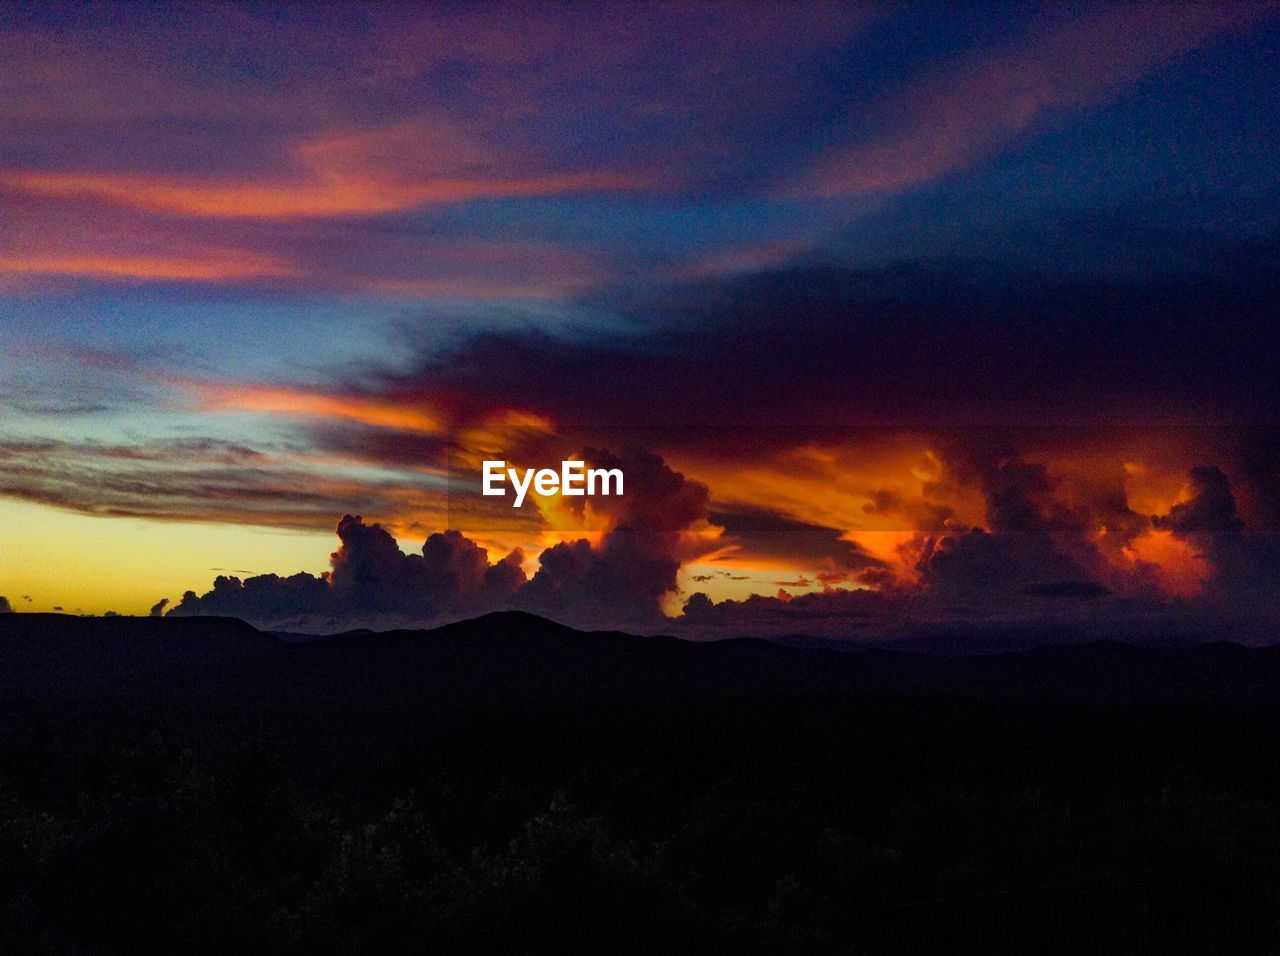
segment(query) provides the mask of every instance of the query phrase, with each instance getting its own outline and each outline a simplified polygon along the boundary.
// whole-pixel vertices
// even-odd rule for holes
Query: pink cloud
[[[0,215],[7,227],[0,232],[0,289],[22,293],[69,282],[153,282],[248,286],[307,292],[370,293],[408,300],[447,298],[517,300],[558,298],[606,280],[616,267],[607,253],[542,240],[477,238],[362,229],[332,218],[234,220],[216,217],[176,217],[84,196],[67,197],[35,196],[0,188]]]
[[[414,122],[386,128],[314,136],[293,146],[287,167],[246,178],[187,177],[180,179],[141,174],[97,171],[24,169],[0,171],[0,185],[19,192],[53,198],[88,198],[147,211],[216,218],[274,219],[371,215],[399,211],[426,205],[479,199],[640,188],[640,183],[631,177],[585,170],[541,174],[520,172],[520,163],[485,150],[441,123]]]

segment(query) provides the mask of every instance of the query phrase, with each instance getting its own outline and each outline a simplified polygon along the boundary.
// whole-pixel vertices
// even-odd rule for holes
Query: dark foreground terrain
[[[534,617],[509,613],[428,632],[354,634],[317,643],[289,643],[227,619],[83,619],[37,615],[0,616],[0,952],[274,951],[279,952],[557,951],[934,952],[1270,952],[1280,945],[1280,650],[1220,645],[1156,651],[1103,643],[983,657],[946,658],[877,651],[843,654],[745,641],[706,645],[571,631]]]

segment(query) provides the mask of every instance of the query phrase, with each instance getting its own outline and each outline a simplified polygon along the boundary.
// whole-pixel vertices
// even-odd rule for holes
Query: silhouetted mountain
[[[774,693],[939,694],[987,699],[1025,698],[1114,703],[1173,700],[1265,707],[1280,702],[1280,648],[1245,648],[1231,643],[1153,648],[1110,642],[1044,646],[1025,651],[944,657],[893,648],[840,649],[824,641],[802,648],[753,638],[697,643],[666,637],[638,637],[619,632],[582,632],[525,612],[497,612],[430,630],[358,631],[320,639],[281,638],[230,618],[88,618],[41,614],[13,615],[0,620],[0,634],[6,666],[0,677],[0,698],[43,700],[65,696],[81,699],[174,698],[214,695],[353,704],[430,699],[473,704],[479,697],[534,701],[553,693],[587,701],[673,693]]]
[[[266,634],[230,618],[0,617],[0,897],[0,949],[98,952],[173,947],[193,938],[233,950],[460,950],[507,946],[550,952],[581,945],[630,951],[696,946],[744,951],[988,951],[1034,945],[1040,951],[1272,950],[1280,910],[1280,651],[1224,644],[1162,649],[1101,642],[985,656],[945,657],[890,650],[801,649],[750,639],[703,643],[574,630],[528,614],[500,613],[428,631],[357,632],[317,641]]]

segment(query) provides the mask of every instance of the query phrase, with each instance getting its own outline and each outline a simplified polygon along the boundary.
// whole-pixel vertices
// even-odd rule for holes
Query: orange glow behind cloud
[[[378,129],[319,135],[295,145],[283,171],[253,179],[227,180],[162,177],[137,173],[19,169],[0,172],[0,186],[40,196],[63,199],[86,198],[146,211],[214,218],[273,219],[358,216],[395,212],[431,204],[581,192],[633,190],[642,186],[633,176],[588,170],[535,173],[518,172],[508,160],[481,148],[447,124],[414,122]]]
[[[587,173],[525,178],[496,178],[486,181],[444,177],[413,183],[397,183],[331,174],[294,183],[232,183],[184,182],[131,175],[23,171],[0,174],[0,185],[53,198],[92,198],[145,210],[218,218],[277,218],[370,215],[405,210],[428,204],[458,202],[482,198],[501,198],[633,188],[638,185],[628,178],[605,174]]]
[[[930,539],[987,525],[984,497],[976,483],[950,474],[943,457],[924,436],[886,434],[843,445],[810,443],[769,455],[667,453],[674,468],[710,487],[714,509],[756,508],[821,529],[831,529],[883,563],[901,585],[917,583],[916,564]],[[208,412],[243,412],[283,418],[318,418],[449,438],[456,446],[451,467],[477,472],[483,459],[504,458],[511,467],[547,467],[568,447],[551,419],[519,409],[499,409],[458,423],[429,402],[278,386],[183,380],[176,382]],[[1186,456],[1174,438],[1148,433],[1131,440],[1104,436],[1066,448],[1047,448],[1027,460],[1043,462],[1054,477],[1053,502],[1066,509],[1081,509],[1100,489],[1121,489],[1137,520],[1164,513],[1185,493]],[[617,520],[586,502],[529,494],[532,507],[509,515],[476,508],[464,498],[428,506],[412,493],[391,502],[394,512],[373,516],[407,539],[419,538],[448,524],[501,550],[523,547],[532,571],[540,548],[584,537],[597,542]],[[779,577],[798,582],[787,589],[795,593],[831,587],[863,587],[856,574],[827,560],[758,552],[707,520],[681,532],[678,556],[683,566],[718,569],[701,588],[717,598],[742,591],[727,574],[776,584]],[[1210,568],[1191,546],[1166,531],[1146,528],[1119,540],[1102,518],[1089,534],[1120,580],[1148,566],[1155,584],[1168,595],[1197,595]],[[349,466],[378,468],[381,462],[334,456]]]
[[[193,256],[79,255],[73,254],[24,257],[0,257],[0,273],[40,276],[58,275],[97,278],[122,278],[152,280],[209,282],[263,278],[283,278],[297,275],[296,270],[275,259],[241,252],[233,253],[210,250]]]
[[[1135,540],[1131,547],[1126,550],[1126,554],[1135,560],[1148,562],[1157,567],[1160,587],[1169,595],[1183,597],[1193,597],[1200,593],[1211,569],[1203,557],[1197,554],[1191,545],[1174,537],[1171,532],[1164,530],[1153,530]]]
[[[428,434],[443,434],[446,426],[442,418],[427,409],[375,398],[365,398],[282,387],[258,385],[238,385],[189,380],[183,384],[199,397],[205,410],[219,412],[233,411],[261,413],[286,417],[321,417]]]

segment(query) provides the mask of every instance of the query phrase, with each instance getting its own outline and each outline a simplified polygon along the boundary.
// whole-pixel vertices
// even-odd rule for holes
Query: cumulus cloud
[[[447,458],[472,424],[518,409],[552,424],[548,441],[581,445],[643,434],[693,477],[711,460],[729,477],[720,499],[655,455],[588,452],[597,466],[624,466],[629,494],[592,503],[593,514],[607,524],[599,539],[565,542],[545,550],[527,582],[518,551],[492,563],[483,548],[457,530],[431,536],[420,554],[404,555],[386,528],[344,518],[328,575],[221,577],[205,595],[187,594],[170,613],[224,613],[270,622],[322,617],[343,624],[388,617],[421,622],[499,607],[521,607],[581,623],[662,623],[661,606],[674,590],[687,533],[707,519],[742,556],[776,559],[814,582],[869,585],[901,609],[911,601],[986,613],[1038,602],[1099,604],[1151,595],[1153,572],[1129,551],[1153,527],[1204,556],[1216,595],[1266,594],[1280,561],[1264,532],[1276,530],[1276,435],[1254,425],[1279,417],[1274,321],[1275,275],[1245,256],[1227,278],[1050,281],[1014,270],[994,277],[971,263],[925,263],[885,270],[785,269],[730,281],[677,288],[617,310],[654,318],[622,335],[578,329],[553,337],[524,329],[458,337],[453,347],[325,388],[328,413],[311,415],[296,446],[264,451],[211,442],[134,445],[0,443],[0,492],[85,511],[315,527],[348,509],[403,517],[433,493],[425,473],[399,486],[323,479],[324,464],[303,471],[295,451],[333,452],[387,469]],[[824,474],[847,524],[805,507],[802,492],[776,504],[768,498],[808,465],[787,465],[738,496],[732,468],[770,468],[789,451],[843,441],[850,460],[884,434],[917,435],[945,461],[947,474],[892,485],[876,478],[841,484],[836,466]],[[1158,465],[1174,476],[1196,459],[1220,461],[1218,468],[1193,472],[1191,499],[1169,508],[1172,493],[1138,509],[1128,495],[1121,457],[1068,484],[1052,464],[1059,452],[1114,456],[1119,429],[1152,441],[1149,462],[1179,439],[1196,457]],[[693,617],[739,624],[766,615],[781,621],[877,605],[868,597],[826,596],[693,605]],[[445,436],[404,431],[334,411],[333,397],[357,398],[359,415],[438,408],[460,425]],[[899,565],[847,538],[860,516],[913,533]],[[1222,427],[1188,429],[1212,413],[1225,419]],[[967,490],[978,504],[966,511],[956,497]],[[1149,423],[1168,419],[1179,427],[1162,431]]]
[[[1083,509],[1071,509],[1055,498],[1056,481],[1045,465],[1012,460],[980,464],[980,478],[986,502],[986,527],[953,532],[930,539],[917,566],[923,585],[944,600],[986,600],[1066,581],[1093,581],[1102,562],[1092,542],[1093,520]]]
[[[166,597],[161,599],[150,608],[149,616],[154,617],[161,617],[170,603],[170,599]]]
[[[1148,517],[1135,512],[1115,485],[1099,481],[1075,502],[1064,500],[1060,479],[1046,465],[969,449],[970,458],[950,461],[959,479],[979,482],[986,504],[984,526],[949,525],[937,534],[918,534],[906,548],[916,559],[917,580],[903,581],[876,567],[859,577],[866,589],[831,589],[795,597],[786,593],[715,602],[704,592],[689,597],[681,621],[696,632],[730,630],[748,633],[820,635],[881,640],[925,629],[971,641],[983,625],[1007,634],[1010,642],[1084,638],[1272,640],[1280,601],[1280,549],[1274,534],[1253,528],[1240,516],[1231,482],[1222,468],[1210,465],[1191,469],[1187,496],[1164,515]],[[1125,549],[1153,529],[1189,544],[1210,569],[1204,593],[1194,599],[1170,599],[1154,586],[1153,567]],[[1127,553],[1124,562],[1112,561],[1108,551]]]
[[[12,613],[12,608],[8,599],[4,596],[0,596],[0,613]]]
[[[515,598],[519,607],[567,619],[603,623],[650,622],[660,618],[662,597],[676,589],[680,535],[705,515],[709,493],[705,485],[689,480],[651,453],[640,451],[624,456],[589,449],[583,457],[595,468],[620,468],[626,477],[626,494],[600,500],[599,510],[613,521],[597,547],[585,540],[560,543],[542,552],[538,572]]]
[[[1238,513],[1236,500],[1228,476],[1215,464],[1193,468],[1189,476],[1190,498],[1172,507],[1167,515],[1154,519],[1157,526],[1168,530],[1179,539],[1189,542],[1208,562],[1212,571],[1207,583],[1210,598],[1262,602],[1273,608],[1280,605],[1280,541],[1274,533],[1260,532],[1250,529]]]
[[[620,468],[628,478],[625,496],[562,500],[565,506],[607,524],[595,539],[565,540],[541,551],[535,573],[527,579],[520,548],[493,562],[485,548],[458,530],[432,533],[417,554],[405,554],[387,528],[348,514],[337,523],[338,546],[324,575],[217,577],[210,592],[186,594],[169,614],[226,614],[282,629],[335,629],[363,625],[427,624],[503,608],[524,609],[582,626],[679,627],[757,632],[883,634],[901,625],[969,617],[996,619],[1098,615],[1136,600],[1157,608],[1165,600],[1154,583],[1154,568],[1129,550],[1136,540],[1155,530],[1190,544],[1212,569],[1211,594],[1275,597],[1280,559],[1269,536],[1252,531],[1239,514],[1227,474],[1213,465],[1192,470],[1189,497],[1154,519],[1132,509],[1122,479],[1105,472],[1067,491],[1064,477],[1044,462],[1026,460],[1005,442],[970,441],[941,452],[927,494],[963,486],[975,487],[984,503],[981,524],[964,524],[927,497],[918,502],[890,492],[875,492],[867,509],[882,513],[919,512],[922,528],[900,546],[903,562],[892,564],[871,554],[836,528],[805,522],[759,507],[713,508],[709,490],[645,450],[622,455],[591,448],[582,456],[595,467]],[[812,568],[811,575],[788,583],[793,587],[824,586],[822,591],[719,601],[695,593],[675,621],[663,616],[664,601],[675,591],[689,531],[718,530],[717,546],[773,558],[782,566]],[[734,574],[696,574],[699,584]]]
[[[491,564],[487,550],[456,529],[429,535],[420,554],[405,554],[388,530],[359,516],[345,515],[335,528],[341,546],[330,555],[331,570],[319,577],[302,572],[286,578],[271,574],[245,578],[221,575],[204,595],[188,591],[169,615],[229,615],[277,628],[320,626],[330,628],[363,624],[427,623],[505,608],[528,609],[580,624],[648,623],[660,618],[661,599],[676,588],[681,533],[705,516],[708,489],[674,471],[656,456],[642,451],[624,455],[589,449],[584,457],[596,467],[621,468],[626,476],[625,496],[598,499],[598,512],[611,522],[597,544],[586,539],[560,543],[543,551],[534,578],[526,579],[523,550],[516,549]]]
[[[1107,481],[1093,486],[1077,502],[1063,499],[1060,478],[1047,465],[970,450],[971,456],[950,458],[948,480],[977,482],[986,505],[983,527],[948,523],[941,531],[919,534],[904,547],[915,556],[915,579],[900,579],[891,567],[840,538],[835,529],[789,521],[777,514],[708,511],[709,491],[646,451],[621,456],[593,449],[585,457],[596,466],[623,468],[629,484],[626,497],[598,501],[610,525],[597,540],[564,541],[542,551],[535,574],[527,580],[519,548],[491,563],[487,550],[456,529],[430,535],[419,554],[405,554],[387,529],[348,514],[337,525],[339,548],[330,557],[331,570],[322,575],[219,577],[203,596],[189,591],[169,614],[229,614],[277,629],[336,630],[359,626],[424,625],[499,609],[525,609],[580,626],[671,627],[693,633],[801,634],[887,640],[914,627],[951,627],[968,620],[1031,635],[1032,624],[1101,636],[1150,636],[1157,624],[1171,634],[1212,635],[1221,618],[1203,617],[1213,603],[1171,603],[1150,586],[1149,568],[1137,559],[1120,568],[1104,553],[1153,529],[1190,543],[1213,569],[1207,596],[1216,599],[1246,597],[1273,609],[1280,590],[1280,557],[1270,536],[1252,531],[1239,515],[1228,477],[1214,465],[1191,470],[1189,497],[1153,520],[1137,514]],[[676,619],[663,617],[663,600],[676,590],[683,535],[695,528],[718,527],[729,537],[756,536],[755,549],[809,559],[819,556],[843,572],[842,586],[795,596],[786,592],[717,602],[703,592],[691,595]],[[1116,523],[1118,540],[1110,543],[1096,529],[1103,520]],[[1241,617],[1232,633],[1249,638],[1258,629]],[[696,575],[703,583],[731,574]]]
[[[169,615],[229,615],[272,627],[322,625],[349,626],[359,622],[429,622],[447,615],[461,616],[501,606],[525,581],[519,549],[490,565],[487,551],[455,530],[430,535],[419,554],[405,554],[389,531],[376,523],[368,524],[359,516],[345,515],[335,528],[341,545],[330,557],[331,570],[319,577],[303,572],[287,577],[269,574],[242,579],[220,574],[211,590],[200,596],[189,590]]]
[[[695,629],[732,628],[745,632],[822,634],[850,637],[883,637],[899,628],[968,619],[1006,620],[1095,615],[1098,603],[1123,595],[1133,599],[1156,599],[1146,565],[1130,560],[1118,567],[1104,551],[1121,550],[1151,525],[1149,520],[1129,509],[1122,485],[1098,479],[1075,501],[1065,500],[1061,477],[1044,463],[1023,460],[1004,442],[973,441],[952,445],[934,485],[971,484],[978,488],[985,506],[982,526],[963,525],[952,518],[948,509],[925,500],[909,502],[893,491],[876,492],[865,510],[870,513],[919,516],[921,530],[901,548],[910,559],[915,578],[900,579],[884,562],[864,561],[851,589],[829,588],[805,595],[778,594],[715,602],[706,594],[694,594],[685,605],[683,621]],[[1097,529],[1110,523],[1112,541]]]

